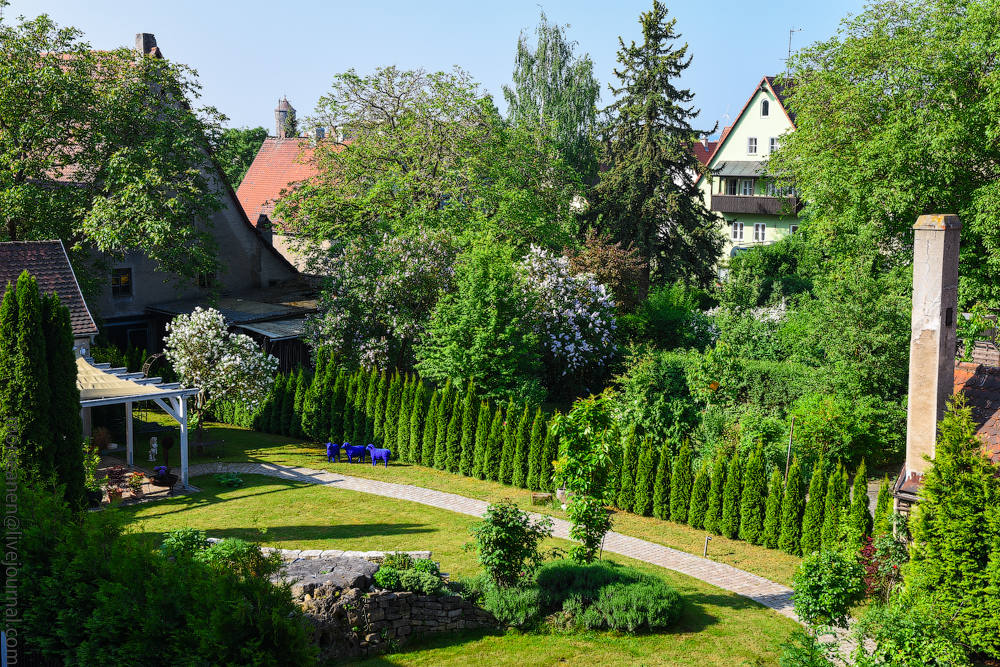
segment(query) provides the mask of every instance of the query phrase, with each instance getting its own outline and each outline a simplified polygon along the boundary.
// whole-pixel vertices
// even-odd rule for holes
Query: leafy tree
[[[497,405],[494,413],[489,435],[488,440],[488,446],[485,452],[483,466],[485,478],[491,481],[499,481],[500,477],[500,465],[502,454],[504,438],[503,433],[504,413],[501,405]]]
[[[722,512],[719,527],[723,535],[730,539],[734,539],[738,536],[740,523],[741,487],[742,473],[738,451],[735,451],[731,459],[726,474],[723,496]]]
[[[846,533],[846,545],[853,553],[859,553],[864,543],[864,538],[872,534],[872,520],[867,491],[867,477],[865,464],[863,459],[856,472],[853,486],[853,490],[848,517],[848,521]]]
[[[596,174],[597,166],[593,137],[597,120],[597,103],[600,97],[600,86],[593,74],[593,63],[587,53],[578,58],[574,54],[576,42],[567,40],[565,31],[569,26],[562,26],[549,22],[543,11],[536,31],[537,41],[534,49],[528,42],[528,37],[522,32],[518,41],[512,87],[504,86],[503,90],[510,120],[516,124],[551,133],[563,158],[587,181]]]
[[[864,596],[863,574],[855,559],[844,555],[838,550],[825,550],[806,555],[794,576],[794,592],[792,598],[796,613],[801,620],[811,627],[837,626],[846,629],[848,625],[848,613],[851,607]]]
[[[526,403],[523,412],[517,425],[516,436],[516,445],[514,455],[512,461],[512,485],[519,488],[527,488],[526,480],[527,476],[528,454],[530,435],[528,419],[529,417],[529,409]]]
[[[765,475],[762,446],[758,446],[751,455],[744,472],[740,512],[740,525],[739,538],[753,544],[761,544],[763,540],[767,484]]]
[[[497,503],[488,505],[483,521],[471,527],[470,531],[475,540],[475,545],[464,545],[465,549],[474,548],[479,552],[478,561],[495,584],[502,587],[512,587],[518,585],[526,575],[530,575],[541,565],[542,557],[538,550],[539,542],[552,535],[552,520],[547,517],[533,523],[529,514],[519,508],[515,502],[508,498]]]
[[[435,450],[437,439],[437,431],[440,420],[440,403],[442,398],[441,393],[433,390],[430,404],[427,413],[427,418],[423,432],[422,439],[422,446],[418,462],[428,467],[433,467],[433,463],[435,458]]]
[[[710,473],[708,461],[706,461],[695,477],[691,498],[691,504],[688,515],[689,523],[693,528],[700,529],[704,528],[705,519],[708,503],[708,496],[710,488]]]
[[[411,460],[415,460],[416,454],[421,449],[423,431],[425,428],[426,420],[424,390],[423,380],[416,380],[412,392],[413,403],[410,418],[408,431],[409,441],[406,446]]]
[[[792,555],[798,555],[802,553],[803,519],[805,508],[804,488],[800,460],[796,457],[793,461],[786,482],[781,512],[781,525],[778,546],[781,550]]]
[[[809,486],[807,499],[804,512],[801,539],[801,554],[807,555],[820,550],[822,543],[822,531],[824,523],[824,504],[827,491],[824,477],[823,460],[819,459],[815,465]]]
[[[689,124],[699,114],[690,105],[693,94],[674,85],[691,61],[686,45],[676,48],[675,19],[667,20],[667,8],[656,0],[652,10],[640,16],[644,43],[627,45],[620,37],[615,75],[620,85],[610,87],[617,99],[604,111],[611,120],[604,131],[605,159],[609,165],[595,189],[591,217],[601,229],[609,231],[615,240],[633,243],[646,261],[640,281],[640,296],[645,296],[651,273],[658,282],[669,283],[681,278],[707,286],[715,280],[714,266],[724,243],[715,218],[707,209],[691,175],[704,170],[689,147],[701,133]]]
[[[492,416],[489,405],[486,401],[482,401],[480,405],[479,414],[476,423],[475,448],[473,458],[472,476],[481,479],[486,479],[486,471],[485,460],[489,453],[489,440],[492,421]]]
[[[614,242],[609,234],[600,234],[591,228],[585,233],[583,249],[566,248],[563,254],[568,258],[571,271],[575,273],[588,273],[593,275],[599,283],[610,289],[614,297],[616,308],[620,314],[633,312],[640,303],[638,288],[644,263],[633,243]]]
[[[654,487],[653,502],[653,516],[663,521],[670,518],[671,469],[671,462],[669,447],[665,444],[661,446]]]
[[[677,457],[673,465],[671,480],[670,519],[680,523],[687,523],[693,487],[692,455],[689,443],[686,439],[682,444]]]
[[[633,512],[642,516],[651,516],[653,508],[654,488],[657,469],[657,458],[655,449],[650,441],[646,439],[641,443],[637,467],[635,489],[635,500],[633,508]]]
[[[152,259],[161,270],[195,281],[198,275],[222,270],[211,226],[213,216],[223,209],[208,158],[209,138],[218,131],[221,115],[209,108],[193,110],[188,102],[196,98],[200,87],[191,68],[158,57],[137,57],[134,50],[93,51],[75,28],[60,28],[45,14],[16,24],[0,23],[0,80],[19,83],[0,99],[0,152],[4,157],[0,171],[0,210],[4,211],[0,241],[62,238],[67,244],[117,257],[135,250]]]
[[[840,549],[842,545],[846,499],[848,491],[847,486],[847,473],[839,462],[837,467],[831,474],[827,484],[827,491],[825,499],[824,519],[821,533],[822,545],[824,549]]]
[[[884,477],[880,484],[876,504],[872,534],[875,538],[876,537],[890,533],[892,529],[891,524],[891,519],[893,511],[893,506],[891,491],[891,484],[888,477]]]
[[[475,390],[474,383],[470,380],[464,393],[464,400],[461,419],[462,429],[458,470],[463,476],[471,476],[473,471],[477,429],[478,424],[475,406]]]
[[[527,489],[534,491],[541,491],[540,479],[545,463],[542,459],[544,441],[545,421],[540,406],[536,412],[531,428],[528,456],[528,462]]]
[[[704,525],[705,529],[716,534],[721,534],[721,522],[724,499],[725,477],[727,465],[726,459],[720,452],[715,458],[712,469],[710,490]]]
[[[396,436],[396,450],[402,460],[411,463],[420,461],[419,450],[410,450],[410,423],[414,408],[413,396],[416,391],[416,383],[412,376],[406,375],[403,389],[401,393],[401,408],[398,420]]]
[[[259,151],[268,134],[267,130],[262,127],[251,128],[243,127],[241,128],[228,128],[218,133],[213,142],[213,153],[216,161],[222,169],[228,183],[236,191]]]
[[[772,473],[767,496],[762,544],[768,548],[774,549],[778,548],[782,523],[782,512],[784,485],[784,480],[780,470],[775,468]]]
[[[459,463],[461,455],[462,421],[462,398],[460,392],[455,391],[447,433],[445,469],[449,472],[455,473],[459,473]]]
[[[293,405],[293,417],[290,432],[290,436],[298,438],[303,436],[302,421],[302,413],[305,394],[309,385],[309,379],[300,367],[296,380],[296,388]]]
[[[638,468],[638,443],[634,424],[629,430],[622,456],[620,477],[620,490],[617,500],[617,507],[625,511],[632,511],[635,504],[635,491]]]

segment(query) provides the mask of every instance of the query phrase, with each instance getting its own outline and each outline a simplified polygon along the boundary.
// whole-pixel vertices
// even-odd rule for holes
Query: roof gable
[[[315,176],[319,172],[313,162],[314,148],[307,139],[268,137],[261,146],[254,160],[240,184],[236,194],[247,217],[251,220],[256,220],[261,214],[270,216],[282,190],[287,189],[293,184]]]

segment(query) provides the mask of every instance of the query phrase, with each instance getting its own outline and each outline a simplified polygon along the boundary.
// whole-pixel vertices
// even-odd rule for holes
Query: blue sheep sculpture
[[[370,453],[373,466],[377,466],[377,461],[381,460],[384,462],[386,469],[388,466],[388,462],[392,452],[388,449],[376,448],[373,444],[369,444],[366,448]]]
[[[333,461],[335,458],[338,463],[340,462],[339,453],[342,445],[330,442],[325,443],[326,449],[326,453],[328,462]]]
[[[360,463],[361,458],[366,452],[367,448],[359,446],[352,446],[347,441],[342,445],[347,455],[349,463],[354,463],[353,459],[355,455]]]

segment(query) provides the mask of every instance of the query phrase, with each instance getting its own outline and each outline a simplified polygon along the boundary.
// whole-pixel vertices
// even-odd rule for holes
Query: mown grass
[[[353,476],[412,485],[456,494],[489,502],[510,498],[526,509],[562,518],[566,515],[558,506],[530,506],[530,491],[392,460],[388,469],[367,464],[348,464],[342,454],[340,463],[326,461],[325,450],[321,445],[287,437],[261,433],[222,424],[207,424],[206,439],[225,439],[224,455],[195,457],[193,448],[191,463],[211,461],[270,463],[335,471]],[[789,586],[801,559],[781,552],[713,535],[707,550],[710,558]],[[707,532],[672,522],[617,511],[614,516],[614,530],[688,553],[702,556]],[[136,438],[136,460],[141,466],[148,456],[148,439]],[[153,411],[150,415],[163,423],[171,423],[170,417]],[[173,451],[171,461],[174,466],[179,465],[179,452]]]
[[[210,475],[192,479],[204,492],[121,509],[138,537],[157,545],[165,531],[184,526],[204,529],[210,536],[258,539],[274,547],[358,550],[432,550],[443,570],[459,576],[478,572],[474,554],[461,549],[476,518],[405,501],[255,475],[245,475],[243,487],[232,489],[220,486]],[[780,645],[796,627],[792,621],[751,601],[680,574],[620,556],[604,554],[611,560],[660,576],[685,597],[685,610],[677,626],[670,631],[634,636],[605,633],[563,634],[558,632],[538,634],[471,632],[412,642],[404,651],[356,663],[368,666],[397,665],[465,665],[486,660],[491,667],[559,665],[618,666],[651,665],[775,665]],[[542,548],[568,548],[568,542],[550,539]]]

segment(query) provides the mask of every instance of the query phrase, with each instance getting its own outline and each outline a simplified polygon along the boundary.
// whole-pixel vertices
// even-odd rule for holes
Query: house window
[[[766,223],[754,223],[754,232],[753,241],[761,243],[765,242],[766,238]]]
[[[744,237],[743,232],[743,223],[738,221],[732,223],[732,241],[742,241]]]
[[[198,278],[198,284],[199,288],[209,288],[213,286],[215,282],[215,276],[214,272],[210,272],[206,273],[199,273]]]
[[[775,153],[778,149],[778,137],[770,137],[769,140],[769,153]]]
[[[772,182],[768,182],[766,185],[766,192],[767,196],[775,197],[779,196],[779,192],[776,183]]]
[[[769,117],[769,100],[765,99],[761,101],[760,109],[760,113],[761,117]]]
[[[790,234],[794,234],[798,231],[799,225],[790,225]]]
[[[133,294],[132,287],[132,272],[131,268],[117,268],[112,270],[111,282],[112,286],[112,296],[130,296]]]
[[[727,195],[736,195],[738,192],[738,179],[731,178],[727,180]]]
[[[741,183],[740,194],[745,196],[754,195],[754,179],[741,179]]]
[[[757,138],[755,137],[748,138],[747,151],[747,155],[757,155]]]

